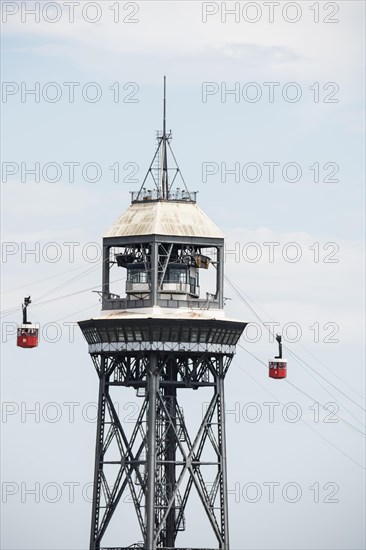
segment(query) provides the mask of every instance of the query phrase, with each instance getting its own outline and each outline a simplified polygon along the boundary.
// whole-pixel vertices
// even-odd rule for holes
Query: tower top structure
[[[166,128],[166,77],[164,77],[163,130],[158,135],[157,148],[139,191],[132,193],[132,203],[105,234],[103,240],[103,272],[102,309],[116,312],[136,310],[143,314],[167,312],[172,309],[215,310],[216,318],[223,315],[223,273],[224,235],[196,203],[196,192],[189,191],[177,162],[170,143],[172,134]],[[114,286],[110,274],[120,267],[126,269],[126,296],[121,296],[121,286]],[[178,179],[182,181],[183,187],[173,189]],[[201,279],[205,279],[206,289],[201,288]],[[154,185],[147,190],[147,180]],[[160,308],[158,312],[150,308]]]

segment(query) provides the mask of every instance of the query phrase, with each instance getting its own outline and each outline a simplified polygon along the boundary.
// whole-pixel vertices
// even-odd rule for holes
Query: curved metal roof
[[[196,203],[181,201],[150,201],[134,203],[123,213],[106,233],[103,238],[128,236],[151,235],[150,234],[176,236],[201,237],[223,239],[224,235],[203,211],[198,207]]]

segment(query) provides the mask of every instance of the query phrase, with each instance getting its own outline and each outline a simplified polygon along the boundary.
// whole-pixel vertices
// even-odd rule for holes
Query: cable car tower
[[[223,310],[224,254],[224,235],[196,204],[196,193],[188,191],[171,148],[171,134],[166,131],[165,77],[163,133],[158,136],[158,147],[140,190],[132,193],[132,203],[103,237],[102,313],[99,317],[78,322],[88,344],[90,355],[99,378],[99,392],[90,550],[133,548],[147,550],[184,548],[179,542],[181,531],[206,533],[209,541],[204,550],[229,550],[224,380],[246,323],[227,319]],[[128,395],[134,389],[141,407],[133,424],[124,423],[111,394]],[[120,510],[127,495],[133,502],[133,517],[140,529],[138,540],[131,532],[131,522]],[[207,525],[185,521],[195,491],[195,510],[200,507],[207,519]],[[203,297],[200,291],[200,280],[207,277],[214,288]],[[190,396],[190,409],[195,410],[193,428],[190,423],[190,410],[184,410],[180,402]],[[172,190],[178,176],[184,187]],[[205,394],[206,408],[202,411],[201,394]],[[147,179],[152,182],[152,189],[146,190]],[[190,550],[203,546],[189,543]],[[168,165],[168,153],[173,162],[173,168]],[[126,279],[124,291],[121,279],[125,274]],[[113,542],[111,527],[114,523]]]

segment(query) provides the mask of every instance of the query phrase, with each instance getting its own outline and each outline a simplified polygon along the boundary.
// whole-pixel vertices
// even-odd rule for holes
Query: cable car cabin
[[[33,324],[27,323],[29,324],[23,324],[18,327],[17,332],[17,346],[24,348],[33,348],[38,346],[38,328]]]
[[[277,358],[273,359],[269,359],[269,377],[275,379],[281,379],[286,378],[287,374],[287,360],[282,358]]]
[[[22,309],[23,315],[22,324],[18,326],[17,333],[17,346],[24,348],[33,348],[38,346],[38,329],[36,325],[31,323],[27,318],[27,309],[31,301],[30,296],[24,298],[24,302],[22,305]]]

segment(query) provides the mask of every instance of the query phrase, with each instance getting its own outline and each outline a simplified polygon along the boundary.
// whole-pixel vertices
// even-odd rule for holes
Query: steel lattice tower
[[[224,380],[235,351],[235,346],[247,323],[226,319],[223,308],[224,256],[224,240],[221,232],[196,204],[196,194],[188,191],[170,146],[171,134],[165,131],[165,85],[164,81],[164,121],[162,134],[158,136],[158,147],[140,191],[132,194],[132,204],[103,237],[103,269],[102,312],[100,317],[79,322],[99,378],[99,393],[90,550],[104,549],[103,538],[123,496],[128,491],[131,495],[141,532],[141,543],[132,543],[122,517],[120,539],[112,550],[134,548],[146,550],[183,548],[175,543],[179,532],[185,529],[185,512],[191,492],[195,489],[217,541],[216,549],[229,550],[224,397]],[[195,430],[191,434],[178,399],[180,392],[200,389],[209,389],[211,396]],[[141,399],[138,417],[128,433],[110,394],[113,387],[134,388]],[[120,273],[122,267],[126,272],[126,295],[122,297],[111,292],[112,283],[110,273]],[[206,294],[206,299],[200,297],[199,276],[202,269],[213,273],[214,292]],[[171,190],[178,175],[183,180],[184,190]],[[149,176],[154,182],[155,190],[147,190],[144,186]],[[170,150],[175,168],[168,168],[167,155]],[[170,169],[174,175],[169,183]]]

